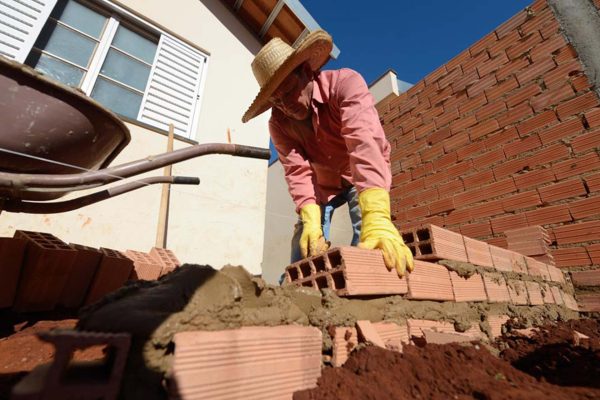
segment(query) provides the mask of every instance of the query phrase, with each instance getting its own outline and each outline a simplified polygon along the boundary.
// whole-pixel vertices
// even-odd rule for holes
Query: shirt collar
[[[312,102],[316,102],[320,104],[324,103],[323,97],[321,91],[321,87],[319,77],[319,73],[317,73],[313,79],[313,83]]]

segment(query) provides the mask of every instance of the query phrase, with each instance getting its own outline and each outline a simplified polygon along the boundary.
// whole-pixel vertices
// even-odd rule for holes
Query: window
[[[36,0],[33,8],[28,2],[16,2],[11,11],[15,16],[0,11],[0,54],[22,61],[49,76],[65,84],[79,88],[85,93],[115,112],[125,117],[142,121],[162,129],[167,129],[169,124],[173,122],[177,134],[190,137],[194,126],[206,56],[190,46],[124,12],[107,0]],[[16,38],[17,33],[23,36],[11,47],[2,48],[3,43],[11,44],[8,39]],[[3,32],[4,27],[13,27],[15,32]]]
[[[124,25],[116,19],[72,0],[58,2],[36,41],[30,54],[25,63],[68,85],[79,87],[93,98],[119,114],[133,119],[137,118],[156,52],[158,39],[143,35]],[[101,65],[97,74],[95,65]]]

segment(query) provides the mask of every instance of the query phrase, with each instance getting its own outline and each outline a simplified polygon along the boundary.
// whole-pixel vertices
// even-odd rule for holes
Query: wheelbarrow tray
[[[116,115],[92,99],[75,89],[59,83],[44,76],[32,68],[0,56],[0,118],[3,122],[3,128],[0,137],[0,150],[4,150],[0,158],[0,172],[36,174],[67,174],[81,172],[63,163],[90,170],[96,170],[108,166],[129,142],[131,138],[127,127]],[[41,159],[49,159],[59,163],[50,163]],[[27,157],[21,154],[35,157]]]

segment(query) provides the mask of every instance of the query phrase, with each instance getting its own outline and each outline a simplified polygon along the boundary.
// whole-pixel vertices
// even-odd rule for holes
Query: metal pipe
[[[41,188],[69,188],[93,185],[99,186],[113,182],[119,179],[143,173],[172,164],[200,156],[211,154],[228,154],[234,156],[269,160],[270,156],[270,149],[234,144],[209,143],[196,145],[170,152],[148,157],[143,159],[96,171],[92,171],[75,174],[24,174],[0,172],[0,187],[22,190]]]
[[[28,201],[4,199],[4,203],[0,203],[0,211],[4,211],[18,213],[45,214],[50,213],[57,213],[70,211],[113,197],[153,184],[161,183],[199,185],[200,179],[196,177],[172,176],[158,176],[145,178],[114,187],[110,188],[74,199],[57,202],[32,202]]]

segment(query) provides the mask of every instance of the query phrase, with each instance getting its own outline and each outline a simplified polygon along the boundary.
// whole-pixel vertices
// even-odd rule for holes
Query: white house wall
[[[201,186],[172,186],[167,247],[173,250],[181,261],[213,265],[218,268],[226,264],[243,265],[254,274],[261,274],[266,201],[267,161],[237,158],[229,156],[210,155],[178,164],[173,167],[173,175],[198,176],[201,180]],[[241,117],[259,89],[250,69],[250,63],[261,45],[219,0],[176,0],[169,2],[161,0],[125,0],[118,3],[154,23],[210,53],[197,128],[192,138],[200,143],[226,142],[228,128],[234,143],[264,147],[268,146],[267,115],[260,116],[247,124],[241,124]],[[98,247],[102,246],[122,250],[129,249],[147,251],[154,245],[161,192],[160,184],[67,213],[48,215],[0,214],[0,236],[9,236],[17,229],[51,232],[65,241]],[[128,124],[133,139],[112,165],[164,152],[167,141],[165,136],[133,124]],[[176,140],[175,149],[190,145]],[[143,176],[163,174],[161,170]]]

